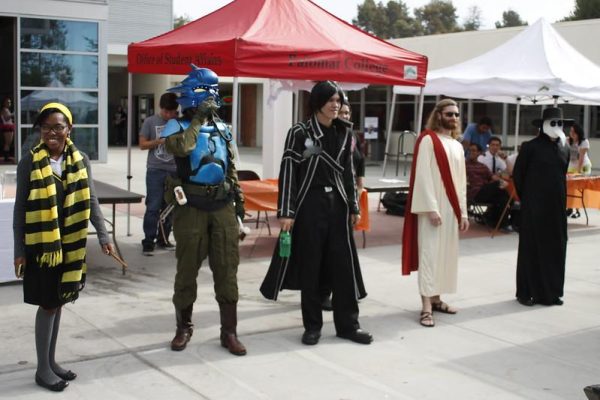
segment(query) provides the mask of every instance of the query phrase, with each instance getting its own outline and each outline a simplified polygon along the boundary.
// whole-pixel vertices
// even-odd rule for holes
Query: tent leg
[[[239,99],[239,92],[238,77],[233,77],[233,96],[232,105],[232,132],[237,141],[239,142],[240,136],[238,129],[238,121]]]
[[[521,98],[517,98],[516,108],[515,125],[515,141],[514,150],[516,153],[518,146],[519,133],[520,119],[520,112]]]
[[[133,115],[132,86],[132,74],[128,72],[128,102],[127,106],[128,110],[127,129],[127,190],[131,192],[131,181],[132,177],[131,172],[131,149],[132,143],[133,121],[134,120]],[[130,215],[130,211],[131,205],[127,203],[127,236],[131,236]]]
[[[395,111],[396,92],[392,94],[392,102],[390,112],[388,119],[388,123],[385,140],[386,140],[386,144],[384,154],[383,168],[383,172],[382,176],[385,176],[387,164],[387,160],[389,152],[390,141],[392,128],[393,118]]]
[[[299,120],[299,107],[300,109],[299,100],[299,90],[294,90],[293,94],[294,104],[293,110],[292,121],[295,125]]]
[[[420,89],[419,98],[418,109],[416,125],[416,132],[417,136],[419,135],[422,129],[422,123],[424,108],[424,89],[422,86]]]

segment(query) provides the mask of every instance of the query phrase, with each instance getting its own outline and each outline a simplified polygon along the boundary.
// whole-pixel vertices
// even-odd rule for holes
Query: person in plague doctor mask
[[[569,162],[569,149],[563,129],[566,124],[571,124],[572,120],[563,120],[561,108],[549,107],[544,110],[542,119],[533,120],[533,124],[540,129],[538,137],[523,143],[513,170],[513,177],[516,190],[521,202],[521,226],[519,232],[519,238],[516,285],[516,298],[522,305],[531,306],[535,304],[550,305],[562,305],[565,269],[567,234],[567,224],[565,216],[566,190],[566,175]]]

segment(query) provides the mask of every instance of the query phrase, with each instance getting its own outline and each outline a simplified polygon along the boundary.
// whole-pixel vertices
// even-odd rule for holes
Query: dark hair
[[[159,102],[159,106],[161,109],[170,110],[168,111],[176,110],[179,106],[178,102],[177,101],[177,95],[174,93],[168,92],[170,93],[164,93],[160,98]]]
[[[309,106],[311,113],[316,114],[329,100],[336,92],[339,96],[341,101],[345,100],[345,95],[342,89],[335,82],[331,81],[320,81],[315,84],[311,91],[309,101]]]
[[[497,141],[500,145],[502,144],[502,140],[497,136],[493,136],[489,139],[489,143],[491,143],[493,141]]]
[[[59,113],[63,115],[67,125],[71,126],[68,116],[63,113],[60,109],[56,108],[48,108],[39,113],[34,122],[33,127],[40,127],[45,120],[52,114],[57,113]]]
[[[492,127],[492,121],[490,117],[485,116],[479,119],[478,125],[484,125]]]
[[[344,105],[348,107],[350,113],[352,113],[352,108],[347,97],[345,96],[344,96],[341,101],[341,106],[345,106]]]
[[[585,134],[583,129],[579,124],[575,123],[573,123],[572,127],[577,136],[578,140],[578,144],[579,144],[584,140],[586,139]],[[569,143],[572,144],[573,144],[573,140],[569,135]]]
[[[471,146],[475,146],[480,154],[483,150],[482,147],[479,143],[473,142],[469,144],[469,148]]]

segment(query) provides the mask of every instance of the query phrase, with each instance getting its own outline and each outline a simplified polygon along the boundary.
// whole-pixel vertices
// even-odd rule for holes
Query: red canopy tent
[[[235,0],[216,11],[170,32],[138,43],[128,45],[129,96],[129,115],[133,115],[131,109],[132,73],[177,74],[187,74],[190,70],[190,63],[211,69],[221,76],[234,76],[232,114],[233,131],[237,133],[237,77],[312,80],[335,80],[347,82],[418,86],[422,88],[426,83],[427,57],[401,48],[368,34],[328,12],[309,0]],[[127,179],[131,179],[129,155]],[[422,98],[417,121],[421,120]],[[131,132],[133,118],[129,118],[129,132]],[[131,133],[128,133],[128,146],[130,150]],[[391,130],[391,117],[387,131]]]
[[[283,79],[322,80],[326,79],[350,82],[421,86],[425,84],[427,61],[425,56],[408,51],[368,34],[323,9],[309,0],[236,0],[214,12],[179,28],[148,40],[128,45],[128,71],[134,73],[188,74],[191,63],[214,70],[218,75],[237,77],[253,77]]]

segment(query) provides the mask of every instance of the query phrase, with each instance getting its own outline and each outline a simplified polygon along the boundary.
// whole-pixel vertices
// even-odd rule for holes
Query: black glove
[[[215,98],[210,97],[199,104],[196,110],[194,117],[201,121],[208,120],[212,120],[213,114],[216,114],[219,107],[214,99]]]
[[[245,218],[245,214],[244,203],[243,201],[236,201],[235,204],[235,212],[237,217],[239,217],[242,222],[243,222]]]

